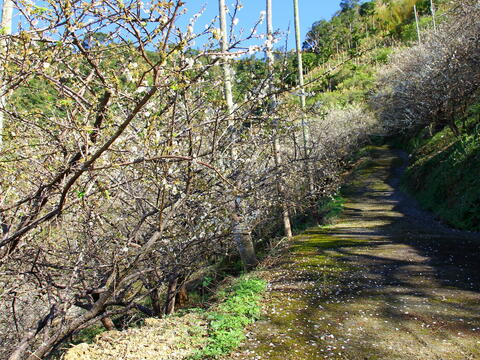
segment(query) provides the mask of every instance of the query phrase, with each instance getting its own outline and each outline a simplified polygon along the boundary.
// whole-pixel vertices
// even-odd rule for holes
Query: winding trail
[[[432,359],[453,360],[480,359],[480,235],[466,232],[453,231],[442,226],[398,190],[402,159],[400,154],[385,148],[377,148],[372,153],[372,157],[352,176],[346,188],[345,212],[337,224],[327,227],[310,229],[295,238],[291,246],[277,259],[276,263],[263,270],[263,274],[269,281],[269,290],[264,303],[264,318],[251,327],[247,342],[229,359],[350,359],[354,360],[369,359]]]

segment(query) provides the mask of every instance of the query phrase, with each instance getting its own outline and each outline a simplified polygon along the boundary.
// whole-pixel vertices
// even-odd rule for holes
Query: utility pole
[[[0,41],[0,111],[0,151],[2,150],[3,146],[4,118],[4,112],[6,101],[6,87],[4,83],[4,75],[6,63],[1,60],[6,56],[8,41],[8,35],[11,35],[12,31],[13,0],[4,0],[3,2],[1,24],[1,28],[3,31],[2,37],[3,37]],[[8,231],[8,225],[3,223],[3,219],[0,213],[0,237]]]
[[[436,13],[435,6],[433,0],[430,0],[430,10],[431,10],[433,25],[435,34],[437,32],[436,21]]]
[[[0,61],[6,55],[8,42],[8,35],[11,35],[12,31],[13,0],[4,0],[3,2],[1,23],[1,27],[3,34],[0,36],[4,37],[0,40]],[[4,110],[6,102],[6,88],[4,84],[4,78],[3,74],[5,69],[5,63],[3,63],[0,72],[0,139],[0,151],[3,146],[4,117]]]
[[[238,193],[235,197],[232,208],[232,234],[244,266],[245,270],[250,270],[258,264],[256,257],[249,227],[244,223],[242,213],[242,206],[243,198]],[[232,75],[228,57],[222,61],[223,74],[224,94],[227,105],[228,127],[233,130],[234,125],[233,116],[235,109],[232,91]],[[225,0],[219,0],[219,6],[220,28],[221,34],[220,43],[222,54],[225,57],[229,49],[229,44],[227,32],[226,11]],[[236,154],[233,145],[231,152],[232,161],[235,161]],[[232,132],[233,136],[237,136]]]
[[[298,66],[298,72],[299,86],[301,106],[302,112],[301,123],[303,135],[303,147],[305,160],[305,164],[306,174],[308,178],[308,184],[310,193],[313,193],[314,188],[313,185],[313,180],[308,161],[309,154],[308,151],[309,133],[305,119],[304,112],[306,105],[306,101],[304,84],[303,69],[302,52],[300,32],[300,20],[299,11],[298,0],[293,0],[294,10],[295,35],[296,43],[296,50]]]
[[[304,84],[303,68],[302,53],[300,31],[300,21],[298,4],[298,0],[293,0],[294,8],[295,40],[296,38],[296,50],[298,66],[298,81],[300,94],[300,98],[302,111],[306,108],[306,102]],[[302,124],[303,138],[304,154],[307,158],[307,152],[308,132],[306,128],[305,120],[302,115]]]
[[[272,9],[272,0],[266,0],[267,26],[267,39],[266,54],[268,71],[270,94],[271,92],[270,101],[269,112],[275,116],[275,112],[277,104],[276,96],[274,93],[274,85],[273,72],[274,68],[273,43],[273,32]],[[289,238],[293,236],[292,235],[290,216],[287,204],[285,202],[285,190],[282,181],[282,176],[280,172],[277,176],[277,189],[282,205],[284,230],[285,236]],[[275,120],[274,145],[274,158],[277,169],[280,169],[282,164],[281,150],[281,145],[279,140],[278,131],[279,125],[277,120]]]
[[[418,13],[417,12],[416,5],[414,5],[414,10],[416,25],[417,33],[418,43],[421,44],[421,39],[419,23]]]

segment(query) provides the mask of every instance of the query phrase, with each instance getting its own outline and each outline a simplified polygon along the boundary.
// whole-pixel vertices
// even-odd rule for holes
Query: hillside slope
[[[416,197],[424,208],[433,212],[443,221],[456,228],[476,231],[480,231],[480,126],[478,121],[480,114],[480,103],[469,109],[466,119],[462,122],[458,122],[458,127],[462,133],[456,137],[450,128],[446,128],[430,137],[427,128],[400,144],[411,153],[411,161],[403,180],[405,188]]]

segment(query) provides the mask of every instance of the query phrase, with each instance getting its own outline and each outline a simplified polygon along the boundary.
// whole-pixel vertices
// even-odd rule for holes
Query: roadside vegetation
[[[340,10],[329,20],[315,22],[302,45],[306,87],[298,88],[296,54],[273,49],[278,34],[263,30],[263,23],[237,37],[228,38],[215,19],[201,29],[197,28],[198,13],[183,27],[185,1],[74,2],[37,4],[14,2],[23,23],[16,34],[0,33],[1,86],[0,201],[0,357],[12,360],[36,360],[59,355],[72,344],[86,352],[90,346],[75,344],[97,338],[93,348],[119,330],[135,332],[138,324],[175,331],[175,321],[185,322],[180,339],[188,338],[190,322],[201,321],[196,340],[177,356],[197,358],[218,357],[235,348],[244,337],[244,328],[259,317],[259,297],[266,285],[260,280],[245,276],[218,296],[212,308],[211,293],[224,278],[253,270],[268,250],[307,227],[331,223],[344,209],[342,185],[368,145],[394,139],[412,153],[404,187],[451,226],[478,231],[480,207],[478,179],[479,161],[479,8],[476,0],[440,0],[342,1]],[[228,8],[233,15],[228,26],[233,35],[242,6],[238,2]],[[307,95],[306,108],[300,106],[299,96]],[[201,48],[193,45],[201,37]],[[246,46],[255,40],[260,46]],[[257,55],[265,52],[267,61]]]
[[[404,139],[403,143],[397,144],[410,153],[410,163],[403,180],[405,189],[416,197],[424,208],[434,212],[442,221],[455,228],[476,231],[480,231],[480,192],[478,175],[480,171],[480,130],[478,120],[479,109],[478,105],[474,105],[468,109],[464,119],[456,122],[460,133],[457,137],[450,128],[444,128],[433,136],[427,134],[427,129],[420,132],[413,137]]]
[[[203,359],[218,358],[223,355],[227,354],[238,347],[245,338],[244,328],[259,318],[261,314],[261,309],[260,302],[262,293],[265,291],[266,285],[265,281],[253,277],[245,278],[237,279],[233,285],[216,295],[224,300],[207,314],[208,326],[208,337],[205,347],[195,353],[190,359]]]
[[[122,332],[115,331],[103,332],[90,339],[90,344],[83,342],[68,349],[61,359],[68,360],[116,360],[120,356],[126,356],[130,359],[154,360],[160,358],[193,360],[198,359],[216,359],[236,348],[245,338],[244,327],[258,319],[261,312],[260,300],[266,287],[266,282],[252,275],[227,279],[208,300],[209,308],[187,308],[163,319],[147,318],[141,327],[132,327]]]

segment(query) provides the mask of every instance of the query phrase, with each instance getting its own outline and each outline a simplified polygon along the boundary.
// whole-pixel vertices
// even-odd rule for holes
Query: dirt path
[[[253,326],[246,342],[231,359],[353,359],[432,359],[453,360],[480,359],[480,276],[478,235],[448,230],[441,226],[398,191],[399,172],[394,170],[395,164],[399,164],[399,155],[385,148],[379,148],[373,152],[373,160],[367,163],[350,182],[347,191],[344,215],[337,224],[326,228],[314,228],[295,238],[294,244],[275,266],[264,271],[270,283],[265,305],[265,318]]]

